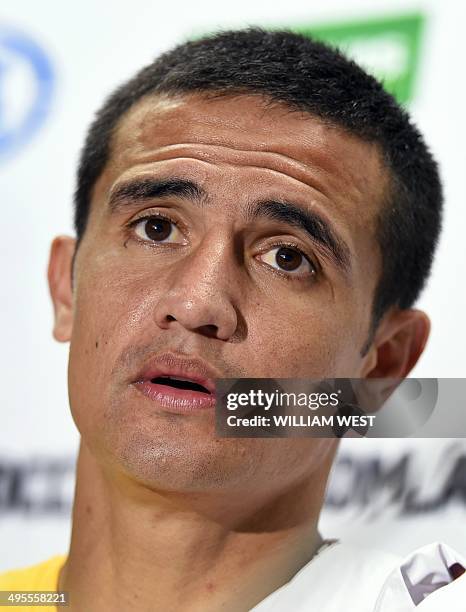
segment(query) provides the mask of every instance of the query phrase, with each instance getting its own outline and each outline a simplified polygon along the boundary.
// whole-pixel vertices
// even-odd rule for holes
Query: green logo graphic
[[[407,104],[413,97],[421,44],[425,21],[425,17],[420,12],[387,17],[318,25],[302,25],[289,28],[295,31],[331,44],[359,63],[362,67],[382,81],[386,89],[396,97],[399,102]]]

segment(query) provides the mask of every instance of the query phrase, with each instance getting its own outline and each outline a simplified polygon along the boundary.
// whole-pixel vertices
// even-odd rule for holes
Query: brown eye
[[[298,251],[294,249],[287,247],[280,247],[277,251],[275,255],[276,262],[280,268],[286,271],[293,271],[299,268],[303,260],[303,255]]]
[[[144,229],[145,233],[149,239],[156,241],[162,241],[169,237],[172,230],[172,226],[171,222],[166,219],[160,218],[151,218],[145,222]]]
[[[312,275],[316,273],[315,267],[309,259],[297,248],[286,246],[284,245],[273,248],[262,256],[261,260],[272,267],[283,272],[288,272],[290,276],[295,276]]]
[[[151,217],[141,219],[134,223],[136,235],[141,239],[147,242],[156,242],[161,243],[165,242],[172,243],[183,243],[183,236],[175,223],[168,219],[161,216],[151,216]]]

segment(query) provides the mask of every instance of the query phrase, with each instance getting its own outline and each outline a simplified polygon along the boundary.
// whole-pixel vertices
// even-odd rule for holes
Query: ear
[[[72,267],[76,243],[76,239],[66,236],[58,236],[52,241],[48,270],[48,280],[50,293],[54,308],[54,320],[53,335],[55,339],[61,342],[69,341],[71,337],[73,317]]]
[[[430,331],[430,320],[423,311],[412,309],[397,309],[390,310],[380,323],[375,335],[372,347],[369,351],[371,355],[369,361],[371,363],[370,370],[366,373],[366,377],[404,379],[416,364],[425,347]]]

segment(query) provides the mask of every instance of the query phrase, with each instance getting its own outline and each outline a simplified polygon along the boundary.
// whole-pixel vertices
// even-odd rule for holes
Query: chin
[[[245,453],[241,453],[242,458],[238,458],[238,450],[233,448],[232,442],[238,446],[238,441],[191,438],[177,435],[158,437],[148,436],[146,432],[137,432],[125,440],[120,439],[118,445],[111,445],[112,463],[120,467],[128,477],[151,489],[169,492],[190,492],[216,490],[233,486],[244,478],[250,467],[249,461],[244,459]]]

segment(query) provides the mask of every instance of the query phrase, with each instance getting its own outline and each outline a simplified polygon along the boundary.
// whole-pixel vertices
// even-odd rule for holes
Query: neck
[[[231,493],[199,494],[169,494],[148,489],[120,472],[116,473],[98,463],[82,443],[78,460],[72,535],[69,556],[60,576],[59,589],[70,592],[72,612],[106,610],[160,611],[170,609],[194,612],[207,612],[221,609],[225,612],[249,610],[269,594],[290,580],[313,556],[322,543],[317,524],[325,488],[325,479],[310,479],[275,497],[258,499]]]

